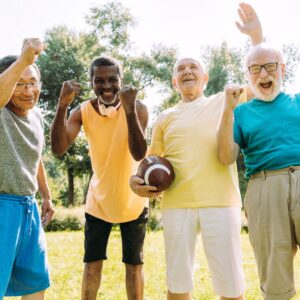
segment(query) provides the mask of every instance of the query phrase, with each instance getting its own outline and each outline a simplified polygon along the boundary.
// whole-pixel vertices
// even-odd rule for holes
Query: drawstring
[[[26,205],[25,209],[26,211],[26,224],[27,224],[29,220],[29,223],[28,234],[31,235],[32,228],[33,210],[33,201],[32,197],[26,196],[22,199],[22,204]]]

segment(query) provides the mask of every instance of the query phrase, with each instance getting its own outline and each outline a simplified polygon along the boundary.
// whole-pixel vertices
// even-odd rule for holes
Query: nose
[[[109,81],[105,81],[103,84],[103,88],[106,89],[110,89],[111,87],[111,83]]]
[[[184,75],[189,74],[191,74],[192,73],[190,68],[188,67],[187,66],[184,70]]]
[[[28,85],[27,84],[24,88],[23,93],[25,95],[33,95],[34,94],[33,89],[33,87]]]
[[[265,77],[269,75],[269,73],[265,70],[264,66],[261,70],[260,74],[258,75],[261,77]]]

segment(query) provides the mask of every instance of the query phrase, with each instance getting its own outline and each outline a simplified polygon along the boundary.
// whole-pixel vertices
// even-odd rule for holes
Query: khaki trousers
[[[295,293],[294,284],[293,257],[300,243],[300,166],[271,171],[263,171],[252,176],[249,182],[245,198],[245,211],[248,218],[249,237],[253,248],[260,278],[260,285],[264,298],[268,300],[281,300],[290,299]]]

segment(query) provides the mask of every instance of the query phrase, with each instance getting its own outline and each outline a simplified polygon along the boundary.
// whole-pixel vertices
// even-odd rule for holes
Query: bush
[[[54,218],[45,229],[45,231],[72,231],[81,230],[83,227],[79,219],[75,216],[67,216],[63,218]]]

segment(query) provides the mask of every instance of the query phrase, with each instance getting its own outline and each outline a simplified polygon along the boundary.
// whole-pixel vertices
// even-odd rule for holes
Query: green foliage
[[[285,86],[294,82],[295,77],[295,73],[296,69],[298,66],[300,61],[300,57],[299,46],[296,45],[292,43],[288,44],[284,44],[282,49],[285,59],[286,63],[286,67],[285,74],[283,82],[284,86]]]
[[[66,217],[62,219],[60,218],[54,218],[44,230],[49,232],[52,231],[75,231],[80,230],[83,228],[82,225],[77,217],[73,216],[66,216]]]
[[[205,93],[207,96],[212,95],[224,90],[224,86],[228,83],[236,83],[240,84],[244,83],[243,69],[242,64],[242,50],[235,48],[229,48],[227,43],[223,42],[220,46],[208,46],[202,49],[202,57],[203,61],[207,68],[209,76],[209,81]]]
[[[107,51],[112,53],[117,52],[124,50],[128,51],[130,48],[130,37],[129,32],[130,28],[135,26],[136,22],[134,18],[131,14],[129,9],[123,6],[120,2],[116,1],[111,1],[106,4],[100,7],[93,7],[90,9],[90,13],[86,18],[86,22],[90,25],[92,29],[92,33],[101,41],[101,46]]]

